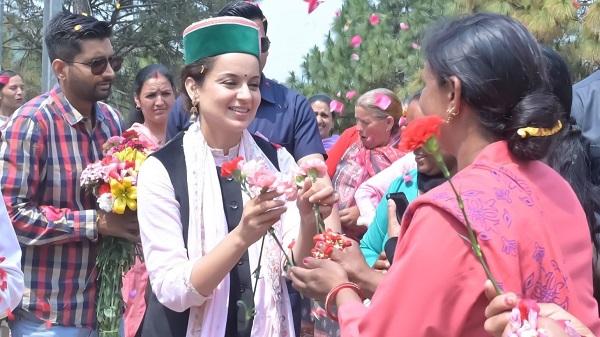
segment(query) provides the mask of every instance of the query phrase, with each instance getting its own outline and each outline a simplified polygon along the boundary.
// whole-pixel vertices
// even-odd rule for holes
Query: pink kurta
[[[553,302],[562,306],[577,317],[596,334],[600,333],[597,304],[592,296],[592,245],[584,212],[570,186],[553,170],[541,162],[519,162],[509,154],[506,142],[496,142],[486,147],[471,165],[458,173],[452,180],[464,199],[468,216],[493,274],[503,289],[540,302]],[[458,235],[468,236],[466,227],[449,184],[445,183],[412,202],[404,218],[393,265],[379,286],[368,310],[357,302],[347,303],[339,308],[341,331],[343,337],[364,336],[380,337],[393,336],[436,336],[453,337],[487,336],[484,330],[484,310],[488,302],[483,293],[483,285],[487,278],[470,245]]]

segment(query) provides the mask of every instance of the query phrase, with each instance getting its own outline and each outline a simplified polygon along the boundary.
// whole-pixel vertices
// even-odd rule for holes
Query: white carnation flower
[[[100,209],[106,212],[112,212],[113,210],[114,200],[111,194],[109,193],[105,193],[98,197],[97,201]]]

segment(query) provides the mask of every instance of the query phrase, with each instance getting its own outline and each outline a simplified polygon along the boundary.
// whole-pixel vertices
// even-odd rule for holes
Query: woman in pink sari
[[[467,215],[492,273],[502,289],[542,303],[555,303],[577,317],[596,334],[600,331],[597,304],[592,295],[592,246],[585,214],[573,190],[559,174],[542,162],[562,126],[560,104],[548,88],[549,78],[539,47],[534,37],[517,21],[503,15],[481,13],[441,23],[430,32],[424,50],[426,61],[423,77],[425,85],[420,102],[424,115],[439,115],[446,123],[442,125],[439,140],[441,149],[457,158],[458,173],[451,179],[463,198]],[[347,268],[329,260],[306,259],[308,269],[292,268],[293,285],[306,295],[320,299],[328,297],[329,310],[337,314],[343,337],[429,336],[460,337],[484,336],[485,309],[488,303],[482,287],[487,277],[470,244],[460,236],[467,236],[466,224],[452,189],[446,182],[411,202],[404,216],[392,266],[384,276],[365,267]],[[371,298],[370,307],[363,307],[361,294]]]
[[[341,195],[339,205],[341,222],[345,233],[353,239],[359,240],[366,231],[367,226],[356,226],[359,213],[354,196],[356,190],[360,184],[372,177],[389,166],[398,159],[402,157],[405,153],[397,149],[400,138],[400,132],[399,120],[402,115],[403,108],[400,99],[390,90],[381,88],[368,91],[357,99],[355,114],[359,139],[348,148],[338,164],[333,180],[334,189]]]

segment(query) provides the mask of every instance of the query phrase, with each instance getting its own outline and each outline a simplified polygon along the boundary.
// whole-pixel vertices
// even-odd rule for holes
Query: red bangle
[[[350,282],[345,282],[338,285],[331,290],[328,294],[326,298],[325,305],[327,316],[335,322],[338,322],[338,317],[333,315],[333,314],[330,310],[330,304],[339,291],[343,289],[353,289],[359,296],[362,302],[364,301],[364,297],[362,292],[359,287],[359,286],[354,283]]]

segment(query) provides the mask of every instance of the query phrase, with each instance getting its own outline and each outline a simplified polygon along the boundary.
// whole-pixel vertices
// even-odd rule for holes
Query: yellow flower
[[[137,209],[137,187],[132,185],[132,177],[125,177],[122,182],[115,179],[111,179],[110,182],[111,192],[114,199],[114,204],[113,208],[115,213],[122,214],[125,212],[126,207],[128,207],[135,212]]]
[[[120,162],[129,161],[134,161],[135,163],[135,168],[134,168],[136,172],[140,170],[139,169],[142,163],[147,157],[147,155],[142,152],[132,148],[128,147],[115,154],[117,158]]]
[[[116,9],[120,9],[121,5],[119,2],[116,4]]]

